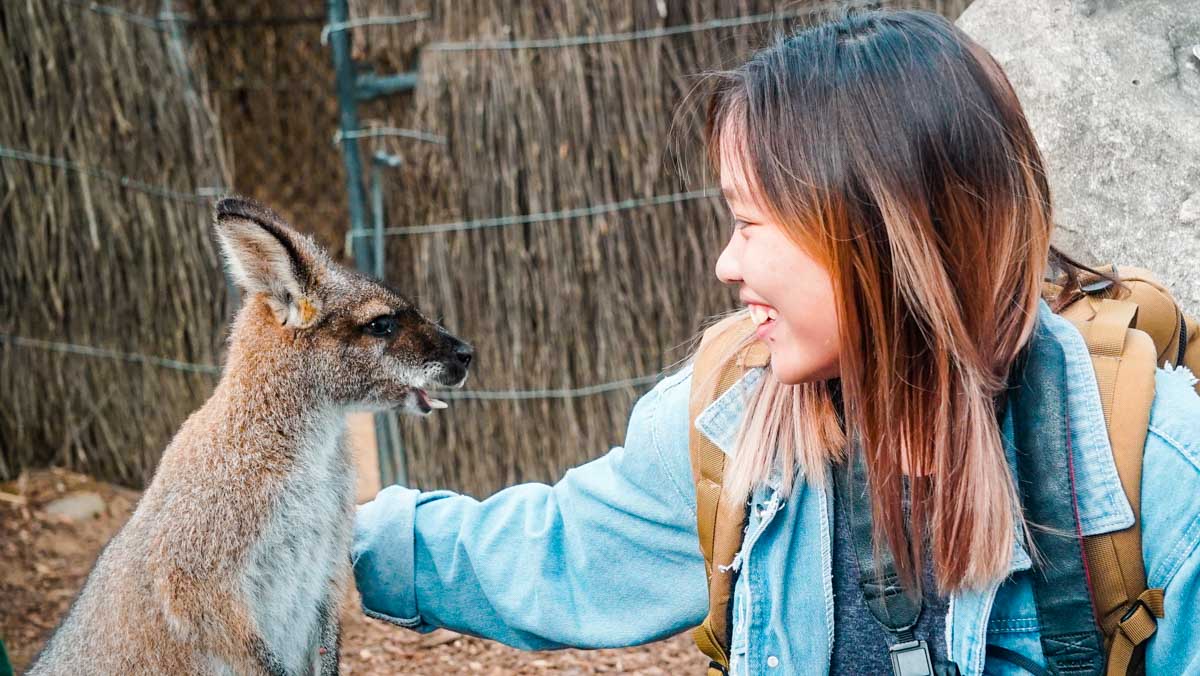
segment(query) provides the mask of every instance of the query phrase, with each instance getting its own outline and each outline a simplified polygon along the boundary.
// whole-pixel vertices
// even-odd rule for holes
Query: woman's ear
[[[231,275],[247,296],[262,294],[282,325],[298,328],[306,328],[313,325],[320,315],[319,301],[313,292],[325,265],[323,258],[313,243],[295,231],[271,210],[251,200],[232,197],[217,202],[215,213],[215,230]]]

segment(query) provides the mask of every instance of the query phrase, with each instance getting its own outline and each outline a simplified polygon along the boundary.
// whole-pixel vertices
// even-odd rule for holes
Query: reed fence
[[[210,202],[227,185],[219,133],[205,102],[204,82],[193,79],[171,2],[131,1],[120,7],[70,0],[36,0],[4,4],[0,17],[0,402],[0,479],[13,478],[24,466],[57,464],[133,485],[148,477],[168,439],[211,389],[229,301],[209,228]]]

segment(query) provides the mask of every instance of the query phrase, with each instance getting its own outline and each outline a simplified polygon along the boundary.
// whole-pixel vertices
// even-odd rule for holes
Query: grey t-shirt
[[[830,671],[831,675],[892,674],[888,650],[897,638],[876,621],[865,601],[859,582],[860,568],[847,517],[843,510],[841,500],[835,498],[833,541],[834,638]],[[915,638],[927,642],[934,664],[945,655],[945,625],[948,608],[948,598],[938,596],[933,571],[931,547],[925,543],[922,566],[923,610],[914,629]],[[904,495],[906,514],[908,510],[907,482]],[[840,490],[835,480],[833,490]]]

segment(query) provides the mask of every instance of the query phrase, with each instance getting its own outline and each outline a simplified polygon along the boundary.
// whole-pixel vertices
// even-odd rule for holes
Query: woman
[[[1053,347],[1064,363],[1052,384],[1066,401],[1079,523],[1086,535],[1126,528],[1134,519],[1115,472],[1087,349],[1079,333],[1040,300],[1041,281],[1050,255],[1051,211],[1042,161],[1015,95],[994,59],[946,20],[924,12],[852,13],[781,41],[733,72],[717,75],[709,110],[709,146],[734,223],[716,269],[721,281],[736,286],[770,354],[769,366],[753,369],[699,416],[695,427],[729,455],[726,488],[750,502],[741,551],[721,569],[736,571],[729,646],[731,673],[887,673],[900,636],[879,622],[858,580],[873,552],[891,552],[898,578],[920,601],[912,635],[941,673],[996,673],[1043,664],[1027,534],[1004,439],[1014,423],[1004,392],[1031,346]],[[525,648],[625,646],[660,639],[701,623],[707,610],[705,567],[697,546],[696,495],[688,458],[690,366],[660,383],[633,408],[625,445],[567,474],[557,485],[520,484],[481,502],[449,492],[388,488],[358,513],[354,553],[355,574],[366,614],[419,630],[446,627]],[[1145,654],[1151,673],[1200,673],[1200,631],[1193,622],[1200,600],[1200,404],[1187,373],[1161,371],[1144,454],[1142,525],[1149,584],[1166,588],[1166,615]],[[836,464],[863,467],[869,483],[874,550],[854,537],[853,489],[840,489]]]

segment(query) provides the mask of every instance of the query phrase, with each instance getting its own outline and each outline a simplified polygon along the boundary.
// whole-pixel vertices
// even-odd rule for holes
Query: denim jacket
[[[707,590],[696,530],[695,499],[688,449],[688,397],[692,371],[685,367],[638,400],[631,416],[624,446],[569,472],[555,485],[517,484],[482,501],[447,491],[423,492],[393,485],[357,512],[352,558],[365,614],[423,632],[442,627],[528,649],[629,646],[663,638],[700,624],[707,610]],[[767,485],[754,491],[744,545],[732,564],[740,568],[734,595],[733,652],[734,674],[827,674],[833,634],[830,492],[800,481],[786,499]],[[1200,401],[1188,370],[1159,370],[1143,465],[1142,494],[1143,547],[1149,586],[1165,588],[1166,616],[1146,648],[1149,674],[1200,674]],[[1068,406],[1080,521],[1085,535],[1127,528],[1134,519],[1114,466],[1089,355],[1079,332],[1043,304],[1039,317],[1067,352]],[[948,655],[968,675],[1021,673],[1012,665],[985,658],[987,644],[1001,645],[1044,664],[1030,579],[1030,557],[1014,533],[1012,567],[1008,578],[986,589],[958,594],[950,598],[945,639]],[[752,370],[698,417],[697,428],[731,454],[746,395],[763,373]]]

